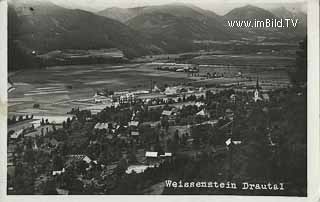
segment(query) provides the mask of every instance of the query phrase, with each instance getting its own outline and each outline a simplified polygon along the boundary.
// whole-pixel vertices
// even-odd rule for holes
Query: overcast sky
[[[221,15],[225,14],[233,8],[243,6],[250,3],[251,5],[255,5],[267,9],[274,7],[278,7],[282,4],[292,3],[289,9],[301,9],[306,13],[306,5],[304,4],[305,0],[49,0],[52,2],[59,5],[70,8],[77,8],[92,11],[99,11],[109,7],[116,7],[127,8],[141,6],[154,5],[158,5],[174,3],[190,3],[201,8],[211,10]],[[269,3],[263,3],[267,1]]]

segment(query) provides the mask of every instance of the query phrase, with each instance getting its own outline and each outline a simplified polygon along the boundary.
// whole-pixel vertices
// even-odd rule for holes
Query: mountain
[[[272,13],[279,18],[293,18],[294,16],[293,12],[290,11],[283,6],[279,7],[278,7],[270,9],[271,14]]]
[[[14,0],[9,3],[9,19],[9,24],[16,28],[14,32],[9,33],[10,37],[14,39],[21,47],[27,50],[34,50],[37,52],[42,53],[54,50],[73,49],[89,49],[112,48],[117,48],[123,51],[126,55],[130,57],[147,54],[161,51],[156,47],[143,35],[129,27],[115,20],[104,17],[98,16],[92,13],[77,9],[73,10],[64,8],[47,1],[27,0]],[[18,16],[15,18],[10,18],[10,16]]]
[[[224,16],[223,15],[225,25],[228,29],[230,31],[239,37],[263,37],[268,40],[270,39],[275,40],[281,41],[296,40],[306,35],[306,26],[299,26],[299,22],[297,27],[264,27],[253,27],[255,22],[260,21],[264,22],[268,19],[272,21],[281,19],[280,15],[278,16],[267,10],[255,6],[249,5],[233,9]],[[245,20],[251,21],[251,26],[244,28],[245,27],[239,28],[235,26],[233,27],[228,27],[228,21],[232,20],[241,21],[247,21]],[[291,16],[292,14],[287,10],[281,14]]]
[[[242,7],[236,8],[228,12],[224,17],[225,19],[234,20],[252,20],[257,19],[255,20],[273,19],[277,17],[270,12],[264,9],[255,6],[249,5],[247,5]]]
[[[10,0],[8,14],[8,40],[10,55],[10,61],[14,62],[16,58],[26,58],[18,66],[23,66],[27,63],[35,66],[32,57],[54,51],[73,49],[79,50],[116,48],[124,52],[127,57],[132,57],[157,53],[178,53],[209,48],[213,41],[224,41],[232,39],[250,38],[280,39],[286,40],[292,38],[305,35],[307,29],[282,29],[272,28],[240,29],[228,27],[226,20],[252,19],[261,20],[279,18],[271,12],[250,5],[234,9],[224,16],[220,16],[211,11],[199,8],[193,5],[177,3],[158,6],[148,6],[124,9],[115,7],[106,9],[95,14],[90,12],[77,9],[69,9],[58,6],[46,0]]]
[[[24,69],[29,68],[35,68],[39,67],[39,64],[31,53],[31,51],[26,51],[19,45],[19,41],[17,40],[19,35],[19,27],[21,24],[17,22],[19,22],[19,18],[17,14],[11,6],[9,6],[8,9],[8,44],[7,42],[8,48],[7,56],[8,62],[8,70]]]
[[[291,11],[283,6],[279,7],[277,7],[270,10],[276,17],[284,19],[286,18],[289,19],[297,19],[299,20],[298,24],[299,26],[300,22],[303,27],[307,27],[307,14],[303,12],[299,11]]]
[[[147,6],[143,7],[125,8],[113,7],[104,9],[104,10],[97,12],[98,15],[106,17],[117,20],[124,23],[128,22],[131,19],[140,15],[150,14],[159,12],[180,17],[185,17],[196,18],[201,19],[205,17],[218,18],[220,18],[220,16],[216,14],[212,11],[202,9],[191,4],[179,3],[171,3],[173,4],[169,4],[157,6]]]
[[[182,4],[169,4],[167,5],[146,7],[134,8],[139,11],[139,14],[127,21],[126,24],[132,28],[149,37],[152,42],[163,49],[169,52],[190,51],[199,48],[197,44],[194,43],[195,40],[199,41],[210,40],[228,40],[233,36],[226,29],[221,22],[220,16],[217,15],[213,12],[204,10],[193,6]]]
[[[109,18],[119,21],[123,23],[127,22],[130,19],[138,15],[139,11],[138,12],[139,8],[135,9],[131,8],[127,8],[111,7],[113,8],[108,8],[101,11],[97,12],[97,15],[103,16]]]

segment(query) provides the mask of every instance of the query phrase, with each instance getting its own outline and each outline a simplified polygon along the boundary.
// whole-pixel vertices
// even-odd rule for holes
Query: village
[[[99,111],[95,109],[89,110],[81,110],[75,107],[69,112],[67,120],[52,120],[31,115],[9,118],[8,143],[8,193],[15,193],[19,189],[13,179],[27,177],[32,179],[25,182],[30,184],[30,191],[41,194],[73,194],[92,191],[98,194],[111,193],[122,176],[143,173],[172,163],[182,156],[192,159],[196,159],[204,153],[215,156],[230,154],[233,147],[238,147],[246,143],[247,138],[239,129],[244,121],[254,113],[264,116],[270,116],[271,110],[281,113],[279,106],[285,97],[286,90],[265,91],[261,88],[257,78],[255,89],[246,91],[237,91],[233,89],[222,89],[218,91],[209,90],[204,87],[176,86],[160,88],[155,85],[149,90],[123,91],[115,92],[104,89],[95,94],[92,101],[99,104],[104,104],[105,108]],[[264,128],[262,130],[266,139],[266,146],[274,153],[278,144],[279,137],[272,132],[278,128],[269,119],[264,117],[260,121]],[[28,170],[31,175],[18,177],[21,169]],[[78,183],[77,188],[73,187],[74,183]],[[294,96],[302,96],[301,92]]]
[[[140,0],[131,2],[103,1],[14,0],[5,2],[6,25],[4,54],[8,57],[3,62],[7,86],[3,99],[4,106],[2,118],[6,119],[4,153],[7,176],[3,178],[6,191],[3,198],[8,201],[18,195],[183,195],[226,196],[251,196],[312,197],[313,180],[308,179],[316,173],[313,168],[318,162],[308,157],[317,145],[309,142],[319,129],[314,126],[318,120],[315,107],[318,95],[313,87],[317,80],[316,74],[309,74],[317,69],[317,63],[311,60],[317,51],[313,43],[309,43],[308,37],[313,39],[317,31],[308,21],[317,15],[309,13],[318,6],[311,2],[276,2],[272,3],[247,1],[239,4],[234,2],[213,2],[171,0],[152,2]],[[272,19],[283,20],[287,26],[277,27],[269,26]]]

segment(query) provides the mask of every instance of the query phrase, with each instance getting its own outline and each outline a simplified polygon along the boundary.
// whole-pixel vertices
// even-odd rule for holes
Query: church
[[[259,80],[257,79],[256,83],[256,87],[254,93],[253,100],[256,102],[260,100],[261,102],[262,100],[262,98],[260,96],[260,91]]]

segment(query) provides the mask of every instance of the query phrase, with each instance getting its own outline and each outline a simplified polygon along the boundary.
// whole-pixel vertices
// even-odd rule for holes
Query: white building
[[[156,166],[152,165],[132,165],[128,167],[126,171],[127,174],[136,173],[142,173],[148,168],[153,168]]]
[[[259,82],[257,78],[256,87],[256,88],[254,92],[253,100],[256,102],[260,100],[262,100],[262,98],[260,96],[260,91]]]

